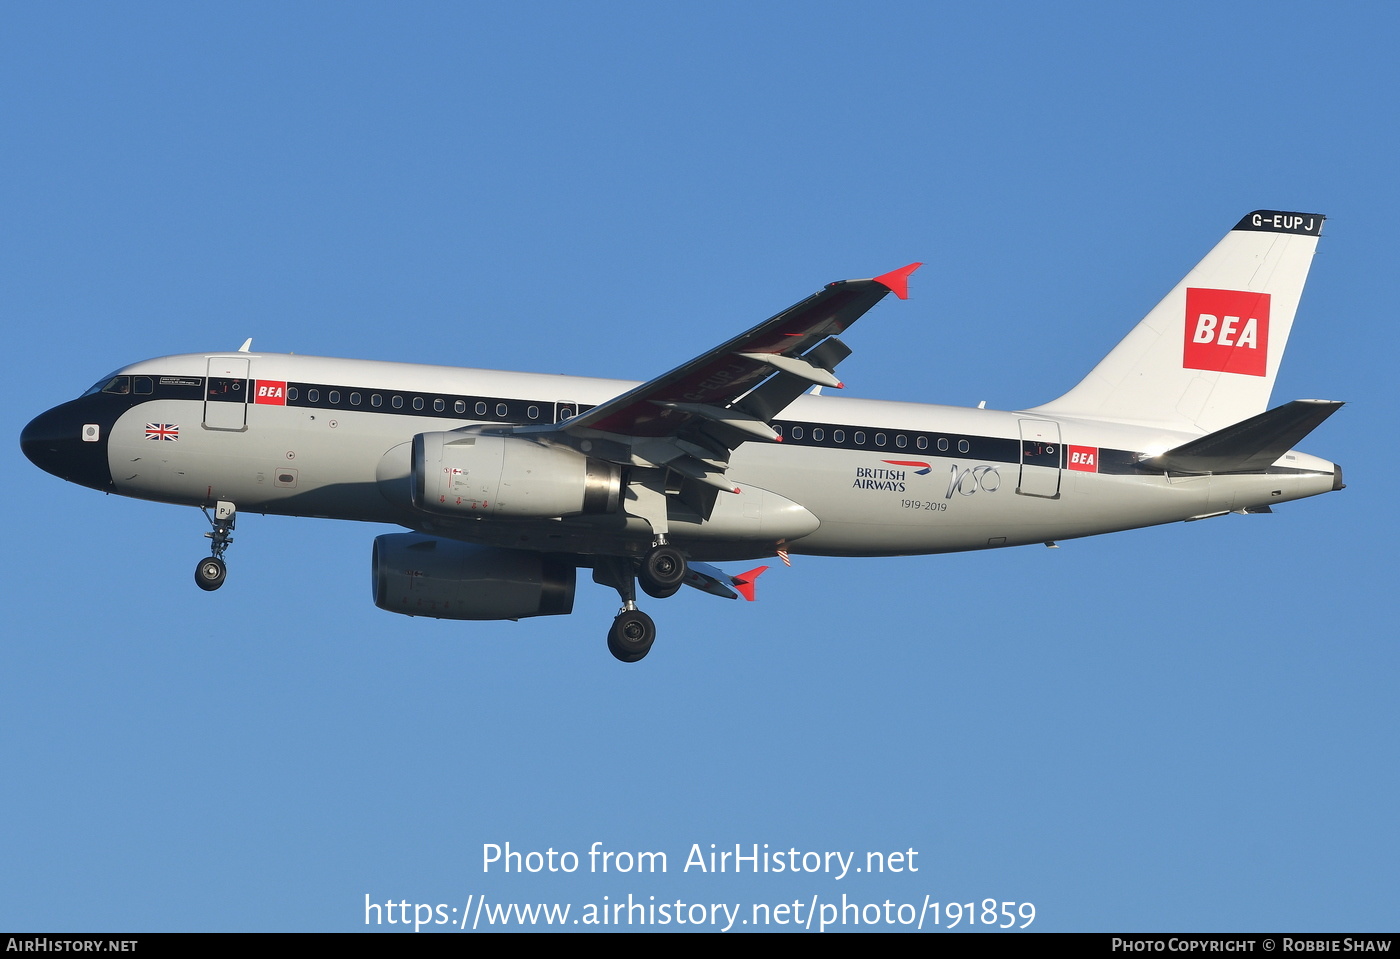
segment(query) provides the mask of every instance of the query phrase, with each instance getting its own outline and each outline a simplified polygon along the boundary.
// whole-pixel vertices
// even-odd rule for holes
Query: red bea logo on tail
[[[1266,376],[1270,306],[1270,294],[1238,291],[1187,288],[1186,297],[1183,367],[1258,376]]]

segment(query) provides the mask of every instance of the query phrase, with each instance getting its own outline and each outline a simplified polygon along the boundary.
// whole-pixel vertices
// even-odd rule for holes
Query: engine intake
[[[572,611],[576,582],[576,567],[544,554],[479,546],[412,533],[380,535],[374,542],[372,563],[374,603],[383,610],[407,615],[460,620],[516,620],[529,617],[568,614]]]
[[[553,446],[522,437],[456,431],[425,433],[414,436],[412,452],[412,499],[418,509],[451,515],[470,514],[538,518],[616,512],[621,500],[621,469],[618,465],[594,459],[572,449]]]

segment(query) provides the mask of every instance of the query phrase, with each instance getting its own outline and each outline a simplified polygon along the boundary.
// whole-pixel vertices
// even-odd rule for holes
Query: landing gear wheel
[[[644,579],[640,579],[639,583],[643,591],[648,595],[657,599],[666,599],[676,594],[684,583],[677,583],[671,586],[662,588],[653,586]]]
[[[617,616],[608,634],[608,647],[613,656],[622,662],[631,663],[639,661],[647,655],[655,639],[656,629],[653,620],[643,612],[635,609],[624,611]]]
[[[211,556],[200,561],[195,569],[195,581],[200,588],[207,591],[216,590],[222,586],[226,578],[226,566],[220,558]]]
[[[687,573],[687,568],[684,556],[677,548],[663,544],[652,547],[643,559],[637,576],[647,594],[663,598],[670,595],[684,582]]]

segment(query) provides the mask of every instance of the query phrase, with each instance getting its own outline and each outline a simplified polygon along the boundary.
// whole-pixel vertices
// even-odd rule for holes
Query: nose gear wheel
[[[207,591],[217,590],[224,583],[227,574],[226,565],[220,558],[212,556],[200,561],[197,565],[195,573],[195,581],[200,588]]]

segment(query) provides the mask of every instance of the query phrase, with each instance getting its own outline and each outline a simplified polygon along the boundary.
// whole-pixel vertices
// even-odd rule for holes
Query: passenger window
[[[339,390],[332,390],[329,394],[329,402],[334,405],[338,405],[341,400],[341,396]]]
[[[802,439],[804,434],[803,428],[799,426],[794,426],[791,430],[791,438],[797,440]]]
[[[866,439],[864,431],[856,431],[853,438],[856,445],[861,446],[865,444]]]
[[[965,453],[969,452],[970,446],[969,442],[964,439],[958,440],[958,452]]]
[[[923,436],[918,436],[916,444],[917,448],[922,451],[928,449],[928,444],[927,437]]]
[[[433,406],[435,412],[443,412],[445,409],[445,401],[441,398],[435,398]]]
[[[838,444],[843,444],[845,441],[845,435],[844,430],[836,429],[833,433],[833,441]]]
[[[358,406],[361,402],[361,394],[358,392],[352,392],[350,395],[350,402],[352,406]]]
[[[391,396],[391,406],[395,409],[401,409],[403,405],[403,398],[398,395]]]
[[[415,397],[413,401],[413,409],[420,411],[424,409],[424,401],[422,397]],[[437,403],[441,403],[440,399]]]
[[[505,418],[508,414],[508,408],[506,403],[498,403],[496,406],[496,417]]]
[[[904,434],[898,434],[896,437],[896,446],[902,449],[907,446],[907,440]]]
[[[454,401],[454,412],[460,414],[466,413],[466,405],[465,400],[458,400]]]
[[[475,411],[477,415],[484,416],[487,412],[487,406],[485,402],[477,402],[475,406]]]
[[[877,446],[883,447],[886,443],[886,436],[883,432],[875,434],[875,442]]]
[[[288,401],[294,401],[298,399],[299,395],[299,390],[294,387],[288,387],[287,392],[287,397]]]
[[[937,449],[941,452],[946,452],[949,448],[949,441],[945,437],[940,437],[937,441]]]
[[[310,389],[308,392],[308,401],[312,403],[316,403],[320,400],[319,390],[315,389]]]
[[[574,414],[572,409],[568,407],[562,407],[559,411],[559,419],[560,421],[571,418]]]
[[[527,417],[532,420],[538,419],[539,415],[539,407],[532,405],[528,407],[527,413]]]
[[[380,407],[382,404],[382,399],[381,394],[375,393],[371,395],[371,405],[376,408]]]
[[[824,438],[824,430],[821,428],[814,428],[812,431],[812,439],[817,442],[821,442]]]

